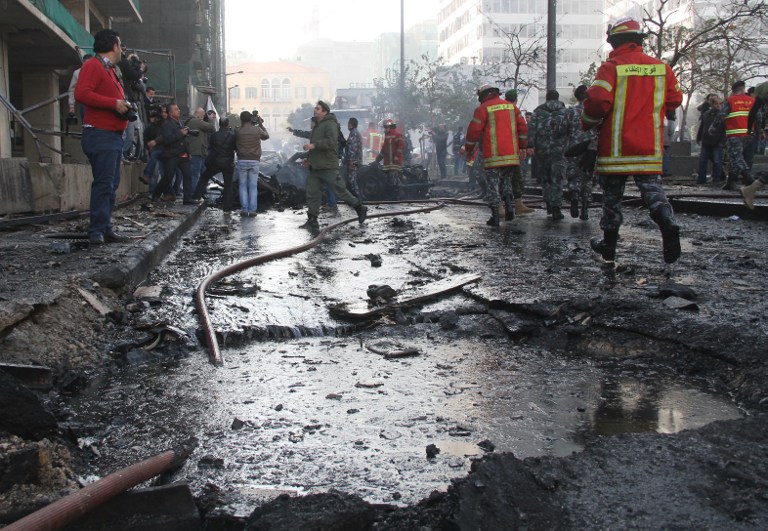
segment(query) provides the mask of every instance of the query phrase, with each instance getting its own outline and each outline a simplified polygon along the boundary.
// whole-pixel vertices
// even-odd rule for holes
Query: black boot
[[[572,218],[577,218],[579,215],[579,203],[577,198],[573,197],[570,202],[570,214]]]
[[[365,205],[361,204],[355,207],[354,208],[358,215],[358,220],[360,224],[365,223],[363,222],[367,219],[367,215],[368,209]]]
[[[302,225],[300,227],[308,230],[312,232],[319,232],[319,225],[317,216],[311,215],[308,214],[308,218],[306,222]]]
[[[723,190],[730,191],[734,191],[735,189],[735,185],[737,178],[734,174],[729,174],[725,183],[722,187],[721,189]]]
[[[552,219],[555,220],[560,220],[564,219],[564,216],[559,207],[552,206],[554,207],[551,208],[552,214]]]
[[[615,261],[617,240],[618,240],[618,229],[612,229],[610,230],[604,230],[602,239],[595,237],[590,240],[590,246],[595,252],[601,255],[604,260],[609,261]]]
[[[498,209],[498,207],[493,207],[492,205],[491,210],[491,217],[487,220],[486,224],[492,227],[498,227],[500,223]]]
[[[754,181],[749,171],[750,170],[745,170],[741,175],[742,185],[747,186],[751,185]]]
[[[671,206],[664,205],[651,214],[651,218],[659,225],[663,241],[663,255],[665,263],[671,264],[678,260],[681,254],[681,248],[679,235],[680,233],[680,227],[674,219]]]
[[[515,216],[514,205],[511,199],[505,199],[505,221],[510,221],[514,220]]]

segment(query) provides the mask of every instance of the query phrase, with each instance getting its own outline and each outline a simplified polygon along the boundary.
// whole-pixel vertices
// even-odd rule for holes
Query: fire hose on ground
[[[4,528],[4,531],[46,531],[58,529],[76,520],[120,494],[143,482],[164,472],[181,466],[191,453],[195,445],[195,441],[190,441],[175,449],[167,451],[118,471],[105,477],[26,516]]]
[[[357,221],[356,217],[340,221],[324,228],[312,239],[303,244],[250,258],[230,265],[213,273],[202,280],[195,293],[195,302],[201,324],[208,348],[210,361],[215,365],[220,366],[224,363],[216,335],[205,300],[205,293],[208,287],[213,283],[232,274],[248,268],[303,252],[312,248],[319,244],[325,237],[330,232],[341,226]],[[368,219],[428,212],[442,208],[446,201],[434,200],[410,201],[406,203],[418,203],[422,202],[437,203],[431,206],[409,210],[372,214],[368,215]],[[399,202],[383,202],[374,204],[395,204]]]

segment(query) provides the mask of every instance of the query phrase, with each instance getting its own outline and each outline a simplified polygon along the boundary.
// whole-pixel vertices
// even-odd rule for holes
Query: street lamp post
[[[238,87],[238,85],[234,85],[234,86],[228,88],[227,91],[227,98],[226,107],[231,114],[231,107],[229,94],[230,94],[231,89]],[[225,73],[225,78],[229,76],[238,74],[242,74],[244,73],[243,69],[238,71],[227,73]]]
[[[229,114],[233,113],[232,112],[231,105],[231,91],[234,89],[240,87],[237,84],[230,87],[227,90],[227,101],[228,105],[227,106]]]

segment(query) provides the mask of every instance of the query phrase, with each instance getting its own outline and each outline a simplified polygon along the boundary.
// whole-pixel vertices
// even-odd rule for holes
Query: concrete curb
[[[195,225],[207,207],[201,203],[177,224],[170,226],[163,231],[149,236],[127,252],[122,263],[110,266],[94,274],[91,278],[102,286],[118,290],[137,285],[142,282],[153,268],[160,264],[163,260],[179,241],[183,235]]]

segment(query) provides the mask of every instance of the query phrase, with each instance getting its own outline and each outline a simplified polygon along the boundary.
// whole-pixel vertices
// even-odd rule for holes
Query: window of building
[[[262,79],[261,83],[262,93],[262,98],[265,100],[269,100],[271,96],[271,93],[269,81],[266,79]]]
[[[307,91],[306,87],[296,87],[295,90],[295,98],[298,99],[305,99],[306,97]]]
[[[271,101],[278,101],[280,97],[281,93],[281,81],[277,78],[273,78],[272,82],[272,86]]]
[[[258,96],[258,91],[257,87],[246,87],[245,90],[245,97],[248,99],[256,99]]]
[[[282,80],[281,89],[281,101],[285,101],[290,100],[291,90],[291,83],[290,79],[286,78]]]
[[[323,95],[323,88],[320,86],[313,86],[311,90],[311,93],[313,98],[322,99]]]
[[[229,89],[230,95],[230,99],[240,99],[240,87],[233,87]]]

